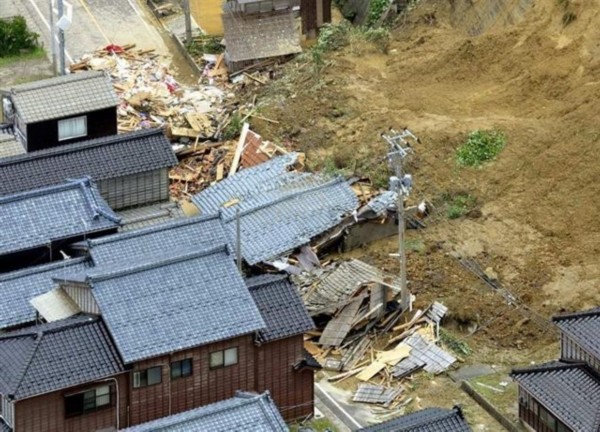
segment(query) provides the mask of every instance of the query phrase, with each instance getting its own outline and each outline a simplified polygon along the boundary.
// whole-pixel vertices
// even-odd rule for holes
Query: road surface
[[[177,66],[183,63],[181,56],[174,46],[169,36],[155,18],[142,0],[63,0],[67,9],[72,10],[72,25],[65,31],[66,49],[67,54],[66,59],[67,65],[76,60],[82,55],[111,43],[122,45],[134,42],[139,49],[155,49],[157,53],[172,58]],[[56,0],[0,0],[0,7],[3,11],[2,15],[23,15],[32,29],[40,34],[45,47],[50,52],[50,1],[54,2],[55,15],[53,19],[56,23]]]

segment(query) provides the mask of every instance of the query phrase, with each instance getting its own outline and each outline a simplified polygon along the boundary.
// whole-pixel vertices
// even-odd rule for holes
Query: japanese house
[[[285,432],[289,430],[268,392],[259,395],[245,392],[237,392],[233,398],[150,422],[137,426],[127,428],[125,432],[153,432],[159,430],[164,432],[199,431],[223,432],[238,431],[250,428],[254,430],[268,432]]]
[[[24,279],[34,277],[26,272],[16,272],[6,281],[19,280],[22,285],[42,287],[33,292],[21,287],[21,299],[13,302],[19,311],[6,326],[24,325],[44,318],[48,323],[6,332],[0,341],[0,383],[27,382],[13,375],[29,369],[41,375],[31,375],[37,385],[26,394],[11,386],[0,387],[4,405],[2,418],[7,426],[19,431],[91,431],[129,427],[181,413],[206,405],[236,397],[237,391],[270,393],[285,419],[289,420],[310,414],[313,409],[313,370],[320,367],[303,348],[302,334],[314,327],[295,289],[286,278],[275,275],[242,280],[226,243],[206,243],[181,253],[164,245],[160,254],[161,236],[157,226],[140,230],[145,233],[137,236],[135,231],[117,234],[90,248],[91,259],[75,258],[40,270],[45,276],[26,285]],[[34,351],[45,362],[66,364],[57,374],[62,380],[55,379],[33,363],[26,368],[28,355],[14,356],[6,349],[13,339],[25,335],[36,343],[38,337],[48,345],[47,349]],[[62,294],[47,303],[27,301],[22,297],[39,299],[43,288]],[[129,259],[117,266],[108,264],[111,248],[117,258],[128,252]],[[177,232],[173,225],[186,227],[182,220],[166,224],[164,239]],[[219,218],[195,218],[208,226],[219,222]],[[73,354],[81,350],[95,353],[91,358],[81,358]],[[66,339],[68,332],[77,332],[78,346]],[[99,343],[97,333],[110,335]],[[53,417],[52,423],[43,423],[48,414]],[[61,315],[67,309],[72,316]],[[50,287],[45,279],[53,278]]]
[[[456,406],[451,409],[429,408],[371,426],[358,430],[361,432],[460,432],[472,432],[460,407]]]
[[[67,179],[89,176],[97,183],[100,193],[111,208],[117,210],[167,201],[169,197],[168,169],[177,164],[177,159],[167,139],[160,129],[149,129],[74,143],[31,153],[0,159],[0,178],[11,179],[0,183],[0,196],[62,183]]]
[[[61,251],[66,251],[70,245],[86,238],[115,233],[119,227],[120,219],[107,205],[90,179],[82,178],[57,185],[6,196],[0,198],[0,272],[6,272],[28,266],[37,265],[61,259]]]
[[[109,78],[105,73],[97,71],[88,71],[80,73],[51,78],[14,86],[9,90],[1,93],[4,120],[13,124],[15,134],[27,152],[30,152],[83,140],[113,135],[117,134],[117,110],[118,100]]]
[[[560,360],[520,369],[513,370],[511,375],[519,386],[519,416],[522,422],[532,430],[544,432],[581,432],[585,431],[596,432],[600,430],[600,307],[587,311],[556,316],[553,320],[561,332],[561,345]]]

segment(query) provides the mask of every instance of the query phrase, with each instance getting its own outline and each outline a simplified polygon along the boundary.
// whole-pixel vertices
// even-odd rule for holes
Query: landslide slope
[[[446,195],[465,191],[476,198],[482,217],[450,220],[440,216],[427,230],[428,239],[445,242],[461,254],[482,258],[498,272],[501,280],[546,316],[561,310],[600,305],[600,47],[600,0],[512,0],[423,0],[394,26],[390,47],[385,55],[369,44],[354,43],[325,57],[325,67],[318,73],[314,72],[309,55],[288,67],[288,76],[273,86],[265,115],[280,122],[256,125],[266,134],[281,136],[325,167],[345,168],[360,174],[368,174],[382,185],[389,174],[383,159],[387,148],[378,136],[389,127],[408,127],[423,140],[415,149],[416,156],[409,168],[416,182],[415,199],[423,197],[439,201]],[[480,169],[458,168],[454,153],[471,130],[488,128],[500,129],[508,136],[507,146],[496,160]]]

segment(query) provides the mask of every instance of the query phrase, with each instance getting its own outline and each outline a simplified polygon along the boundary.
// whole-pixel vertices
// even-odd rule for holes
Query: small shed
[[[31,153],[0,159],[0,178],[11,179],[0,183],[0,196],[12,194],[47,186],[63,183],[66,179],[89,176],[97,182],[100,193],[110,207],[116,210],[169,200],[169,186],[168,169],[177,164],[177,159],[168,140],[160,129],[149,129],[119,135],[115,135],[61,146]]]
[[[234,72],[260,61],[275,58],[279,58],[299,53],[303,50],[300,45],[300,35],[296,28],[293,10],[287,10],[270,13],[242,14],[229,10],[225,10],[222,17],[226,47],[225,58],[230,71]]]
[[[119,226],[120,219],[106,204],[89,178],[82,178],[59,185],[29,191],[0,198],[0,272],[6,272],[29,266],[37,265],[62,258],[61,250],[65,251],[69,245],[89,237],[95,237],[116,232]]]
[[[117,134],[117,113],[118,99],[108,76],[102,71],[86,71],[32,82],[15,86],[2,94],[2,103],[3,117],[14,125],[16,135],[28,152],[44,149],[87,139]]]

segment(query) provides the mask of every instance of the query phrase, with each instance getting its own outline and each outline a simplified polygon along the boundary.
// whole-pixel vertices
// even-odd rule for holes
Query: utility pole
[[[49,15],[50,37],[51,46],[52,62],[52,70],[54,75],[56,75],[56,69],[57,65],[56,56],[56,51],[55,32],[54,21],[53,0],[48,0],[49,8]]]
[[[186,43],[190,44],[192,41],[192,33],[191,24],[190,7],[189,0],[182,0],[185,23],[186,37]]]
[[[65,75],[65,67],[66,69],[65,60],[65,41],[64,30],[59,27],[59,47],[60,69],[60,75]],[[63,17],[64,13],[63,6],[63,0],[58,0],[58,13],[59,21]]]
[[[412,184],[412,177],[404,173],[403,162],[411,149],[406,138],[411,137],[416,139],[412,133],[406,129],[399,134],[391,128],[389,135],[383,134],[382,136],[390,145],[390,153],[388,153],[388,159],[390,166],[394,171],[394,176],[390,178],[390,190],[396,191],[396,203],[398,222],[398,255],[400,263],[401,299],[401,307],[404,312],[411,308],[411,300],[407,285],[407,273],[405,243],[405,219],[404,202],[405,198],[410,192]]]

